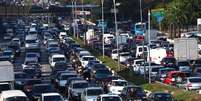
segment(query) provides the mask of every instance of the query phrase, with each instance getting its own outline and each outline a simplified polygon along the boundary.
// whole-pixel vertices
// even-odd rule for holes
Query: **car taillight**
[[[24,90],[27,92],[31,92],[32,88],[32,86],[30,85],[28,85],[24,87]]]
[[[192,85],[191,83],[189,84],[187,84],[187,86],[188,88],[193,86]]]

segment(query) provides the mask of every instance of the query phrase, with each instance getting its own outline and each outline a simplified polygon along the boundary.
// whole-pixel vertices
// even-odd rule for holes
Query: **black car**
[[[32,89],[34,84],[41,84],[42,82],[42,80],[40,79],[27,79],[25,82],[23,89],[23,90],[26,94],[28,96],[32,96],[30,95],[32,91]]]
[[[122,97],[123,101],[132,101],[136,100],[145,101],[146,99],[146,94],[142,88],[143,87],[135,86],[126,86],[128,87],[124,87],[120,95]]]
[[[161,92],[154,92],[150,94],[148,98],[148,101],[174,101],[174,100],[173,96],[169,93]]]
[[[15,72],[14,76],[15,78],[15,82],[14,83],[15,89],[17,89],[22,90],[25,83],[26,79],[31,78],[30,76],[23,72]]]
[[[41,77],[41,70],[38,68],[24,68],[23,71],[25,73],[29,76],[33,78],[37,78]]]
[[[56,92],[56,90],[52,85],[47,83],[48,84],[34,84],[32,90],[31,95],[31,99],[35,100],[39,100],[38,99],[42,93],[49,93]]]

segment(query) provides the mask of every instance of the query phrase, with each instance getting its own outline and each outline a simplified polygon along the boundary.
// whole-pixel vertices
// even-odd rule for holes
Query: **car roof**
[[[62,54],[53,54],[52,56],[53,58],[56,57],[66,57]]]
[[[108,93],[110,94],[102,94],[98,96],[105,97],[109,97],[107,96],[116,97],[121,97],[118,95],[114,94],[110,93],[112,94]]]
[[[71,82],[74,84],[75,83],[89,83],[85,80],[76,80]]]
[[[101,87],[87,87],[86,90],[90,90],[97,89],[104,89]]]
[[[56,93],[42,93],[42,96],[56,96],[54,95],[58,96],[62,96],[60,94],[55,92]]]
[[[116,80],[111,80],[115,82],[121,81],[122,82],[128,82],[126,80],[118,79]]]
[[[7,91],[2,91],[1,96],[5,96],[3,97],[6,98],[17,96],[27,97],[24,92],[23,92],[20,90],[9,90]]]

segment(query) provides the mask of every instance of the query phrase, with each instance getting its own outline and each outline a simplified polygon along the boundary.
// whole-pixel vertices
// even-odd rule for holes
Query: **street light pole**
[[[149,59],[149,83],[151,83],[151,68],[152,70],[151,66],[150,55],[150,49],[151,39],[150,41],[151,34],[150,36],[151,32],[150,34],[151,24],[151,16],[150,18],[151,14],[149,9],[148,14],[148,40],[149,44],[148,49],[149,54],[148,52],[149,56],[148,55]]]
[[[105,49],[104,44],[105,46],[104,41],[104,24],[103,26],[104,20],[104,7],[103,9],[104,5],[104,0],[101,0],[101,4],[102,14],[102,49],[103,59],[105,56],[105,51],[104,47]]]
[[[72,11],[73,23],[73,33],[74,37],[76,37],[75,28],[75,13],[74,6],[75,8],[74,4],[74,0],[72,0]]]
[[[142,24],[142,1],[140,0],[140,18]]]
[[[119,39],[118,29],[117,20],[117,13],[116,4],[116,0],[113,0],[114,10],[115,24],[115,32],[116,36],[117,40],[116,38],[117,42],[116,40],[117,47],[118,61],[118,70],[120,70],[120,65],[119,52],[119,41],[118,43]]]

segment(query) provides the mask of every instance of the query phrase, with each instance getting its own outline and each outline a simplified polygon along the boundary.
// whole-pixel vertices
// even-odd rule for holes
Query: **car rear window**
[[[106,97],[104,97],[103,96],[102,101],[121,101],[120,97],[110,96]]]
[[[192,83],[200,83],[201,82],[201,78],[192,78],[188,80]]]

